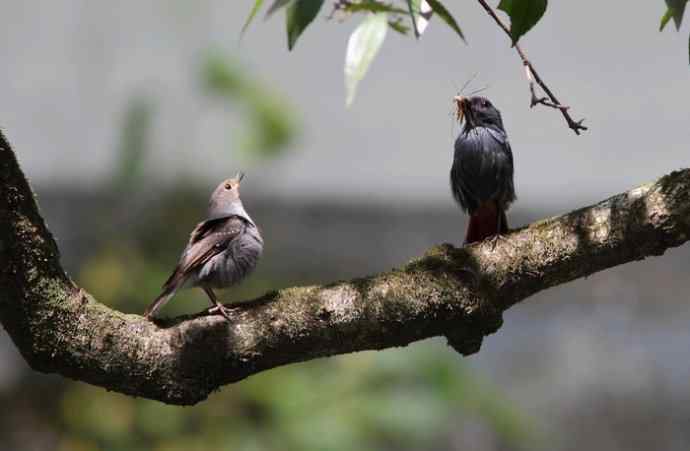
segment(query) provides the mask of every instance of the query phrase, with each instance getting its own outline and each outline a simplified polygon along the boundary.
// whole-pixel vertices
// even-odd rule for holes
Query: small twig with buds
[[[535,91],[534,82],[529,67],[525,64],[526,76],[529,81],[529,85],[531,96],[530,106],[531,108],[538,104],[557,109],[561,109],[566,110],[570,108],[569,106],[554,103],[549,100],[548,97],[538,97]]]
[[[568,111],[569,107],[560,103],[552,92],[538,74],[519,45],[515,42],[514,46],[522,61],[525,68],[527,78],[529,81],[531,96],[531,107],[540,104],[553,108],[558,109],[564,117],[569,127],[578,135],[583,130],[589,129],[582,124],[583,120],[575,121],[570,115]],[[493,9],[487,4],[485,0],[478,0],[481,5],[510,38],[510,30],[497,15]],[[548,97],[538,97],[535,92],[534,81],[538,84]]]
[[[328,20],[332,20],[339,11],[343,11],[347,7],[351,5],[351,1],[347,0],[336,0],[333,5],[332,9],[330,13],[326,18]]]

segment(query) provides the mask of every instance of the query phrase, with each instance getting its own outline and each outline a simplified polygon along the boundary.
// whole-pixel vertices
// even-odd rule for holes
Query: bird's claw
[[[487,242],[491,244],[491,250],[494,251],[496,246],[499,242],[505,242],[509,240],[504,236],[500,234],[496,234],[486,239]]]
[[[215,314],[219,314],[223,316],[226,320],[231,321],[232,321],[232,309],[230,309],[219,303],[214,306],[209,308],[207,311],[208,315]]]

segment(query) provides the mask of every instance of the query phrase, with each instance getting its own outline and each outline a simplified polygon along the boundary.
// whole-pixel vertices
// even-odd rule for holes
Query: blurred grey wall
[[[381,53],[363,82],[353,108],[345,110],[342,68],[347,37],[357,21],[326,23],[327,7],[290,55],[286,49],[283,14],[266,22],[257,19],[240,45],[237,33],[252,3],[224,0],[197,1],[97,2],[60,0],[4,2],[0,22],[3,38],[0,42],[0,125],[11,139],[29,176],[39,185],[96,184],[108,175],[114,159],[120,122],[126,103],[135,95],[144,94],[156,100],[154,152],[147,161],[147,172],[159,183],[174,184],[179,175],[215,180],[241,167],[248,169],[262,194],[280,199],[318,197],[410,204],[421,202],[452,206],[446,183],[454,136],[450,100],[457,86],[479,71],[474,87],[490,84],[487,94],[502,110],[515,152],[518,195],[522,206],[538,204],[564,209],[599,199],[688,164],[690,83],[687,58],[687,30],[657,32],[664,2],[551,2],[544,18],[522,43],[540,73],[576,118],[584,117],[591,130],[576,138],[556,111],[539,107],[530,111],[527,86],[520,62],[505,37],[475,2],[447,2],[467,35],[469,46],[462,45],[449,29],[435,20],[419,43],[390,32]],[[210,48],[235,56],[292,103],[306,128],[301,138],[285,157],[257,167],[232,150],[235,112],[200,94],[199,67]]]

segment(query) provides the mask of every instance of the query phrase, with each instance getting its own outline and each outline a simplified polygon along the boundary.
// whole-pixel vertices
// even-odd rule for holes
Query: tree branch
[[[569,127],[579,136],[581,130],[589,129],[581,123],[585,120],[583,119],[577,121],[573,120],[568,111],[569,107],[560,103],[553,93],[539,75],[532,64],[527,58],[519,44],[515,43],[514,46],[522,61],[525,68],[526,74],[529,84],[531,95],[530,107],[534,107],[538,103],[553,108],[558,109],[564,117]],[[509,29],[498,16],[491,6],[484,0],[478,0],[480,4],[494,20],[503,31],[512,39]],[[540,98],[535,94],[534,86],[535,81],[547,95],[549,100],[544,97]]]
[[[0,320],[27,362],[37,371],[57,373],[126,394],[150,398],[173,404],[193,404],[206,398],[214,389],[276,366],[343,353],[400,346],[429,337],[446,335],[450,345],[463,354],[477,353],[483,337],[500,328],[503,311],[539,291],[620,264],[663,253],[667,249],[684,243],[690,235],[690,170],[678,171],[589,207],[517,230],[495,244],[483,243],[459,249],[447,244],[431,248],[424,256],[390,272],[321,286],[300,287],[271,292],[236,310],[231,322],[220,317],[200,315],[181,317],[154,324],[137,315],[127,315],[104,306],[70,280],[61,267],[57,246],[39,213],[31,190],[4,135],[0,135]]]

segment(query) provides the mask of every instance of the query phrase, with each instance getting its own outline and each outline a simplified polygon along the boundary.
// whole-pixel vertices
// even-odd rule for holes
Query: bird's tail
[[[468,244],[481,241],[489,237],[499,234],[508,233],[508,228],[507,219],[503,208],[499,207],[495,201],[490,201],[484,203],[476,210],[471,214],[464,243]]]
[[[165,290],[148,306],[144,312],[144,316],[149,319],[161,308],[166,304],[175,293],[176,289],[174,287],[173,289]]]

